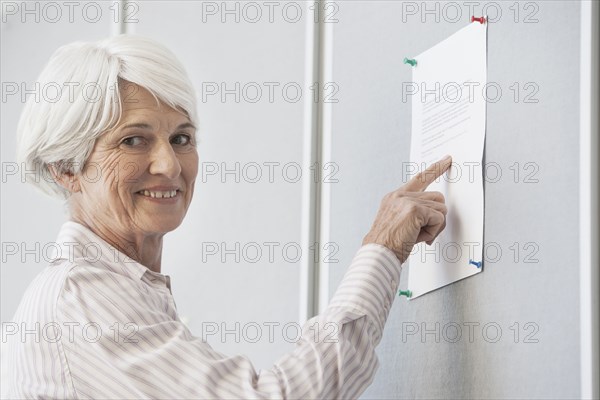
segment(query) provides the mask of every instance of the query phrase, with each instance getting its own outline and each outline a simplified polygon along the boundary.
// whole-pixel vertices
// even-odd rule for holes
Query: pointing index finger
[[[416,175],[409,181],[407,185],[409,190],[414,191],[423,191],[427,189],[427,187],[448,170],[452,163],[452,159],[450,155],[443,158],[435,163],[429,166],[426,170],[422,171]]]

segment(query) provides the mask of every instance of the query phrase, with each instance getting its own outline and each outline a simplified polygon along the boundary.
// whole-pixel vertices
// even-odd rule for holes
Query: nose
[[[181,166],[178,158],[171,144],[167,141],[159,141],[153,148],[151,154],[149,154],[150,162],[149,172],[154,175],[164,175],[170,179],[175,179],[181,174]]]

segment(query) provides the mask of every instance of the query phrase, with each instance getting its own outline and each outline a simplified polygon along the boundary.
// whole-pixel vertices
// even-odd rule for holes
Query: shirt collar
[[[155,285],[159,282],[171,291],[170,281],[170,277],[157,272],[152,271],[145,266],[134,260],[111,245],[87,227],[77,222],[68,220],[62,225],[56,241],[56,246],[52,246],[52,263],[65,258],[68,262],[83,261],[87,264],[100,265],[116,273],[127,276],[131,278],[144,280],[151,284]]]

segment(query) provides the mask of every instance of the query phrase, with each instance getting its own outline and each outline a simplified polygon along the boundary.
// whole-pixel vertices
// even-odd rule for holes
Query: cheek
[[[119,186],[126,186],[129,188],[136,188],[140,185],[141,177],[144,173],[148,165],[143,157],[127,155],[119,158]]]
[[[139,177],[143,172],[143,158],[134,156],[124,153],[111,152],[105,154],[103,159],[98,162],[98,169],[101,171],[103,184],[111,190],[115,194],[125,190],[130,192],[129,188],[135,185],[139,181]]]
[[[198,154],[196,150],[187,154],[182,155],[180,158],[180,163],[182,170],[182,174],[184,178],[188,183],[192,183],[196,179],[198,172],[198,166],[199,158]]]

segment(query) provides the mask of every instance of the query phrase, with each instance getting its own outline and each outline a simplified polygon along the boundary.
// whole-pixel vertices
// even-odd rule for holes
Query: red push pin
[[[478,18],[474,16],[472,16],[471,22],[475,22],[476,21],[480,22],[480,24],[484,24],[486,21],[485,17],[482,17]]]

